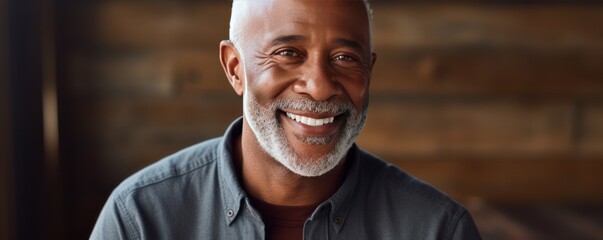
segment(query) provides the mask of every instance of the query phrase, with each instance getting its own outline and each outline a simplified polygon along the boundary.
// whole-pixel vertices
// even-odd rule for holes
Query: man
[[[370,11],[367,3],[360,0],[235,0],[233,5],[230,27],[230,40],[220,43],[220,61],[235,92],[243,97],[244,116],[233,123],[223,137],[198,144],[166,158],[127,179],[114,191],[104,208],[92,233],[91,239],[480,239],[479,235],[469,214],[463,207],[428,185],[355,146],[354,141],[364,123],[368,104],[368,90],[371,71],[376,59],[371,47],[370,24]]]

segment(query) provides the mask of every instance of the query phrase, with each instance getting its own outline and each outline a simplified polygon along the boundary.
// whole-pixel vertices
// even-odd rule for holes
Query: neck
[[[235,163],[240,180],[247,193],[260,200],[274,205],[289,206],[305,206],[319,203],[324,201],[336,192],[343,180],[345,173],[345,159],[340,162],[336,167],[322,176],[314,177],[305,177],[292,172],[274,159],[262,149],[250,128],[244,122],[242,135],[235,144],[236,148],[237,156]]]

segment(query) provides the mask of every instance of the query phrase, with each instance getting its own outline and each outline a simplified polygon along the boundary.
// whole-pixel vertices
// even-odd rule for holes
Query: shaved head
[[[278,0],[233,0],[230,22],[229,31],[229,40],[238,48],[240,48],[241,41],[244,41],[243,35],[244,29],[247,25],[246,20],[255,15],[257,15],[264,9],[270,5],[272,1],[280,1]],[[370,6],[369,0],[341,0],[344,1],[360,1],[364,2],[365,7],[366,11],[366,17],[369,24],[369,31],[372,39],[372,10]],[[324,0],[310,0],[313,1],[326,1]],[[294,0],[297,1],[304,1],[302,0]]]

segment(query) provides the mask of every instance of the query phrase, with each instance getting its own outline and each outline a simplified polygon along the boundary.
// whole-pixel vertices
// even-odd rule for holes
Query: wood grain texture
[[[443,99],[439,100],[430,98],[429,100],[413,100],[378,102],[370,106],[366,126],[358,140],[359,145],[377,153],[403,155],[445,156],[449,154],[484,155],[490,156],[497,155],[548,154],[573,152],[572,139],[573,129],[573,107],[571,103],[561,102],[478,99],[461,100],[457,99]]]
[[[378,47],[400,47],[405,49],[422,48],[470,47],[475,48],[508,48],[508,47],[540,50],[566,48],[591,49],[600,49],[603,39],[603,35],[597,23],[602,22],[601,6],[555,5],[494,5],[488,6],[451,4],[437,5],[410,5],[386,3],[382,4],[373,4],[375,44]]]
[[[599,66],[603,63],[603,52],[596,49],[580,51],[562,49],[546,51],[500,47],[500,48],[485,49],[455,48],[451,47],[443,49],[411,49],[395,48],[391,49],[377,48],[378,58],[372,77],[372,92],[377,94],[384,93],[418,94],[493,95],[522,95],[567,96],[579,97],[603,95],[603,68]]]
[[[211,95],[217,95],[230,96],[235,95],[223,72],[217,57],[217,51],[193,49],[182,49],[184,50],[155,51],[134,51],[130,52],[108,51],[101,54],[86,52],[75,52],[71,58],[69,65],[72,70],[70,80],[65,86],[70,89],[65,93],[83,99],[90,99],[101,98],[107,100],[119,98],[126,99],[160,98],[164,99]]]
[[[422,159],[412,158],[402,158],[383,155],[386,159],[410,173],[426,181],[459,200],[465,202],[475,197],[491,202],[514,204],[560,203],[600,203],[603,199],[603,193],[597,190],[603,188],[603,177],[600,173],[603,169],[603,162],[599,158],[583,159],[575,159],[570,155],[557,155],[530,157],[526,156],[515,157],[505,156],[481,158],[477,157],[458,157],[454,156]]]
[[[164,1],[145,2],[127,1],[111,1],[78,5],[72,15],[84,24],[75,25],[77,34],[71,35],[73,41],[77,41],[77,45],[85,48],[93,46],[102,47],[145,49],[159,49],[179,47],[188,48],[209,48],[217,50],[218,42],[228,38],[228,23],[230,15],[230,7],[228,2],[200,2],[194,3],[190,2]]]

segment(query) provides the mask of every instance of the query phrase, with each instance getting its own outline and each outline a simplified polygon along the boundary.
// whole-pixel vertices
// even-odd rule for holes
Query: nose
[[[320,59],[315,59],[313,60],[307,60],[304,64],[303,73],[299,79],[294,83],[293,88],[294,92],[307,95],[316,101],[325,101],[342,93],[342,85],[336,80],[334,71],[329,68],[328,61]]]

